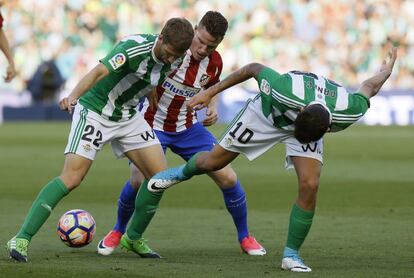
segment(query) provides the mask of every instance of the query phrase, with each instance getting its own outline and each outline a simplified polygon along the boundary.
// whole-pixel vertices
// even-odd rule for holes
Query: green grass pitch
[[[237,242],[235,229],[223,203],[221,193],[207,176],[196,177],[167,191],[161,203],[161,207],[145,235],[151,247],[165,258],[160,260],[139,259],[135,254],[118,250],[110,257],[101,257],[96,252],[96,245],[114,224],[118,194],[129,174],[127,160],[116,160],[108,146],[98,156],[83,184],[60,203],[32,242],[29,251],[29,264],[20,264],[10,261],[3,246],[17,232],[32,201],[42,186],[60,173],[63,163],[63,153],[70,125],[66,123],[6,123],[0,127],[0,243],[3,249],[0,258],[0,277],[290,277],[294,274],[280,271],[281,253],[286,240],[289,211],[298,191],[294,171],[284,171],[284,146],[280,145],[251,163],[241,155],[233,165],[247,193],[250,231],[267,249],[269,253],[263,257],[250,257],[241,253]],[[306,277],[413,277],[414,266],[414,127],[377,127],[355,126],[342,132],[325,136],[325,165],[323,169],[314,224],[301,252],[306,262],[314,270]],[[55,225],[64,211],[80,207],[91,212],[97,223],[96,237],[90,245],[80,249],[67,248],[58,238]],[[168,153],[169,166],[177,166],[182,161]],[[225,126],[218,126],[212,131],[218,136]]]

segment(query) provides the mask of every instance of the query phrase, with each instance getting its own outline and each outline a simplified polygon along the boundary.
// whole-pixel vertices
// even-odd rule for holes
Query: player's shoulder
[[[218,67],[222,67],[223,63],[222,58],[219,52],[215,50],[208,56],[210,65]]]
[[[127,48],[130,47],[152,47],[157,38],[157,35],[149,34],[133,34],[126,36],[121,39],[120,44]]]
[[[134,35],[129,35],[121,39],[121,41],[117,44],[116,49],[123,52],[128,58],[140,57],[143,55],[149,55],[153,47],[157,37],[156,35],[146,34],[132,34]]]

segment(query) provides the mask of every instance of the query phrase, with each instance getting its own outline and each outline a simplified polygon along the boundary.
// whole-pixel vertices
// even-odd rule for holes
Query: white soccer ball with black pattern
[[[65,212],[61,217],[58,223],[57,228],[57,233],[62,241],[68,246],[76,248],[85,246],[90,243],[93,239],[95,234],[96,228],[96,224],[94,219],[90,213],[84,210],[80,209],[76,209]]]

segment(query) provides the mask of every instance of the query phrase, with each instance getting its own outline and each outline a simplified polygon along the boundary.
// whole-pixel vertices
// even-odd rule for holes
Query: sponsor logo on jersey
[[[166,78],[164,82],[163,81],[162,86],[165,90],[170,92],[176,95],[179,95],[188,98],[190,98],[196,94],[200,91],[200,89],[184,85],[177,82],[170,78]]]
[[[304,144],[300,147],[302,147],[303,152],[312,152],[316,153],[315,152],[319,154],[322,154],[322,149],[319,145],[318,147],[318,142],[315,142],[313,143]]]
[[[260,90],[267,95],[270,95],[271,89],[270,84],[266,81],[268,80],[262,79],[260,86]]]
[[[90,144],[86,144],[81,147],[83,147],[85,152],[87,152],[91,151],[92,148],[91,148]]]
[[[210,76],[207,74],[205,74],[203,73],[199,81],[201,87],[205,86],[210,80]]]
[[[118,53],[109,60],[109,62],[113,69],[115,70],[122,66],[126,61],[126,58],[124,54],[120,53]]]
[[[327,88],[319,86],[316,83],[315,85],[315,89],[317,92],[319,98],[319,94],[324,94],[325,96],[332,97],[332,98],[336,97],[337,93],[335,91],[327,89]],[[320,99],[322,97],[321,95]]]
[[[148,138],[155,139],[155,135],[153,130],[149,130],[151,131],[145,131],[145,132],[141,134],[141,138],[145,141],[147,141],[150,139]]]
[[[229,137],[225,138],[225,139],[224,143],[226,147],[231,147],[229,146],[233,145],[234,139]]]

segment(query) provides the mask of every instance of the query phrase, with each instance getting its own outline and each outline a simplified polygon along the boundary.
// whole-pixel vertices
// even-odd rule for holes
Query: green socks
[[[21,228],[16,237],[26,239],[30,241],[32,237],[37,233],[40,228],[45,222],[49,216],[53,208],[58,204],[61,199],[69,193],[69,191],[64,184],[61,179],[57,177],[52,180],[42,188],[37,197],[34,201],[27,215]]]
[[[155,193],[148,190],[147,185],[149,180],[144,180],[140,187],[135,200],[135,210],[128,227],[127,232],[128,237],[132,240],[136,240],[141,238],[147,227],[155,214],[156,210],[158,209],[160,201],[164,192]]]
[[[199,175],[205,173],[197,168],[196,166],[196,162],[197,158],[204,152],[199,152],[192,156],[185,165],[185,166],[183,170],[183,174],[188,178],[190,178],[195,175]]]
[[[155,214],[156,210],[158,209],[161,198],[162,198],[163,192],[150,192],[147,187],[148,180],[144,180],[140,187],[135,200],[135,210],[127,230],[127,234],[130,239],[135,240],[140,239],[145,231],[150,222]],[[196,166],[196,161],[201,152],[194,155],[184,166],[179,167],[182,175],[186,176],[183,178],[190,178],[195,175],[203,174],[204,172],[200,171]]]
[[[314,214],[314,211],[307,211],[302,209],[295,203],[292,208],[291,212],[288,233],[288,237],[286,246],[294,250],[299,250],[305,239],[311,227]]]

